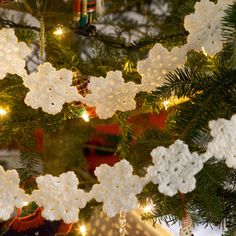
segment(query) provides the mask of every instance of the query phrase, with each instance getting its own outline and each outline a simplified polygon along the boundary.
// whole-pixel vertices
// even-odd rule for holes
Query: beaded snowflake
[[[236,125],[236,115],[233,115],[231,119],[232,120],[220,119],[219,119],[215,121],[210,121],[209,124],[211,131],[210,133],[213,138],[213,140],[209,143],[207,147],[207,151],[205,155],[208,159],[209,158],[213,156],[216,158],[221,160],[224,159],[228,167],[236,169],[236,129],[235,131]]]
[[[62,110],[64,103],[69,103],[74,101],[78,101],[83,97],[79,95],[76,87],[71,86],[72,82],[72,78],[73,76],[72,72],[66,69],[62,69],[57,71],[50,63],[44,63],[38,67],[38,72],[35,72],[24,78],[24,85],[30,90],[27,94],[25,99],[25,103],[35,109],[37,109],[41,107],[43,111],[54,115],[58,113]]]
[[[25,63],[24,57],[25,58],[29,55],[30,55],[31,51],[28,47],[24,42],[18,42],[18,40],[13,29],[8,29],[4,28],[0,30],[0,80],[4,78],[5,77],[7,73],[12,74],[16,74],[22,77],[26,76]]]
[[[138,201],[136,195],[142,191],[144,184],[145,186],[145,181],[141,178],[137,176],[132,174],[133,172],[133,168],[127,160],[123,160],[111,167],[105,164],[101,165],[100,167],[96,168],[95,173],[100,183],[93,186],[91,191],[91,195],[99,202],[103,202],[103,210],[109,217],[113,217],[117,214],[121,212],[128,212],[136,208],[138,204]]]
[[[96,112],[100,119],[106,119],[112,117],[116,111],[121,111],[123,112],[135,109],[136,105],[135,98],[136,94],[139,90],[139,85],[132,82],[125,83],[122,77],[122,74],[119,70],[114,72],[108,72],[106,78],[100,77],[99,78],[93,77],[90,79],[90,83],[88,84],[88,88],[91,93],[86,96],[84,100],[86,104],[92,107],[96,107]]]
[[[147,178],[155,184],[159,184],[158,190],[165,195],[172,196],[179,191],[183,193],[191,192],[195,188],[196,180],[194,176],[196,174],[203,168],[203,159],[196,153],[191,154],[189,150],[187,145],[182,142],[181,140],[177,140],[176,142],[167,148],[161,146],[156,148],[152,150],[151,155],[153,159],[154,166],[150,166],[147,170]]]
[[[0,165],[0,219],[4,220],[4,221],[8,220],[13,212],[15,207],[19,208],[23,207],[25,203],[30,201],[30,196],[26,195],[24,191],[24,190],[19,187],[20,181],[19,176],[16,170],[12,170],[4,171],[4,170]]]
[[[170,51],[169,51],[160,44],[156,44],[150,51],[149,53],[149,57],[147,59],[138,62],[138,71],[142,76],[142,85],[141,90],[144,91],[150,92],[163,85],[164,84],[167,73],[172,72],[177,68],[183,68],[186,61],[187,48],[184,46],[180,48],[176,47],[175,47]]]
[[[217,5],[208,0],[201,0],[200,2],[196,2],[195,7],[195,12],[185,17],[184,24],[185,29],[190,33],[187,39],[190,48],[195,50],[199,50],[203,49],[207,53],[212,56],[221,51],[223,47],[223,39],[221,30],[222,26],[221,23],[222,19],[225,15],[225,11],[229,5],[233,3],[233,0],[218,0]]]
[[[88,200],[88,195],[82,190],[78,188],[79,181],[74,172],[70,172],[64,173],[57,177],[50,175],[41,176],[36,178],[36,181],[38,185],[38,190],[34,190],[32,194],[32,199],[36,202],[38,206],[43,207],[42,216],[46,219],[51,221],[55,221],[63,219],[65,223],[74,223],[78,221],[78,215],[81,208],[84,208]]]

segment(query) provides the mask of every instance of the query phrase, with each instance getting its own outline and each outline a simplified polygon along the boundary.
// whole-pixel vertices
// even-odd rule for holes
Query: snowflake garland
[[[215,55],[223,49],[223,39],[221,30],[222,26],[221,22],[226,13],[225,12],[229,5],[233,3],[233,0],[218,0],[217,4],[212,3],[208,0],[201,0],[200,2],[196,2],[195,7],[195,12],[185,17],[184,24],[185,29],[190,33],[187,39],[189,49],[200,50],[202,49],[211,56]]]
[[[131,211],[137,207],[138,203],[137,199],[136,194],[141,193],[143,187],[146,183],[144,179],[132,174],[133,172],[133,168],[127,160],[122,160],[111,167],[105,164],[102,165],[95,170],[95,174],[98,178],[99,184],[94,185],[91,191],[92,196],[99,202],[103,202],[103,210],[109,217],[113,217],[117,214],[121,212],[125,213]]]
[[[20,181],[19,176],[16,170],[12,170],[4,171],[4,170],[0,165],[0,219],[4,220],[4,221],[8,220],[13,212],[15,207],[19,208],[23,207],[25,203],[30,201],[30,196],[26,194],[25,194],[24,190],[19,187]]]
[[[31,51],[28,47],[24,42],[18,42],[18,40],[13,29],[10,29],[4,28],[0,30],[0,80],[4,78],[8,74],[6,73],[12,74],[16,74],[22,77],[26,76],[25,63],[24,57],[25,58],[29,55],[30,55]]]
[[[92,92],[84,98],[84,101],[88,106],[95,107],[97,115],[102,119],[106,119],[112,117],[116,111],[121,111],[123,112],[135,109],[136,105],[135,98],[136,94],[139,90],[139,85],[132,82],[125,83],[122,77],[122,71],[117,71],[113,72],[108,72],[106,78],[101,77],[97,78],[92,76],[88,85],[88,89]]]
[[[179,191],[182,193],[186,193],[190,192],[194,189],[196,184],[196,180],[194,176],[203,168],[203,160],[196,152],[191,154],[188,148],[188,145],[184,144],[181,140],[177,140],[176,142],[167,148],[161,146],[156,148],[152,150],[151,155],[153,159],[154,166],[150,166],[147,170],[147,178],[155,184],[159,184],[158,188],[160,192],[168,196],[173,196]]]
[[[142,76],[142,86],[141,90],[144,91],[150,92],[163,85],[164,84],[167,73],[172,72],[177,68],[183,68],[186,61],[187,48],[184,46],[181,48],[175,47],[170,51],[169,51],[160,44],[156,44],[150,51],[149,53],[149,57],[147,59],[138,62],[138,71]]]
[[[221,119],[219,119],[215,121],[210,121],[209,123],[209,127],[211,130],[210,134],[213,138],[213,140],[209,143],[207,147],[207,151],[205,155],[208,158],[215,156],[214,157],[220,160],[224,159],[228,167],[236,169],[236,129],[235,131],[236,125],[236,114],[232,116],[231,120]]]
[[[74,223],[78,221],[78,217],[80,209],[85,207],[89,199],[89,195],[82,190],[78,188],[79,181],[74,172],[70,172],[64,173],[57,177],[50,175],[41,176],[36,178],[36,181],[38,185],[38,190],[34,190],[32,194],[32,198],[37,204],[39,206],[44,208],[42,215],[46,220],[55,221],[63,219],[65,223],[69,224],[70,223]]]
[[[73,73],[66,69],[62,69],[57,71],[49,62],[43,64],[38,67],[38,72],[35,72],[24,78],[24,85],[30,90],[27,94],[25,99],[25,103],[35,109],[37,109],[41,107],[43,111],[54,115],[58,113],[62,110],[64,103],[69,103],[75,101],[80,101],[83,97],[79,95],[76,87],[71,86],[72,82]]]

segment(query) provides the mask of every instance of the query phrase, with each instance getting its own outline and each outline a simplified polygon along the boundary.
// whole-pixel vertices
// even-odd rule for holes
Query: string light
[[[58,26],[55,30],[53,34],[56,36],[62,36],[64,34],[64,30],[62,26]]]
[[[89,122],[90,120],[89,113],[85,110],[81,113],[81,117],[85,122]]]
[[[154,209],[155,206],[152,200],[148,200],[146,204],[146,205],[140,207],[144,214],[145,213],[151,213]]]
[[[27,206],[29,203],[30,202],[25,202],[24,201],[23,206]]]
[[[205,49],[204,47],[201,47],[203,53],[207,58],[208,54]]]
[[[2,107],[0,107],[0,117],[2,117],[6,116],[8,112],[7,109],[6,109]]]
[[[80,232],[82,236],[86,236],[87,230],[86,226],[85,225],[81,225],[79,228],[79,232]]]
[[[171,103],[167,100],[166,99],[163,103],[163,104],[165,108],[165,110],[167,110],[169,106],[169,103]]]

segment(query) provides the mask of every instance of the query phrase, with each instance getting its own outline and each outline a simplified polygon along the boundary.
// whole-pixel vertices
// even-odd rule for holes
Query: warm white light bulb
[[[169,106],[169,101],[167,100],[166,99],[163,103],[163,104],[165,108],[165,110],[167,110]]]
[[[59,28],[58,26],[54,32],[54,35],[58,36],[62,36],[64,33],[64,32],[63,28],[59,26]]]
[[[24,201],[23,206],[27,206],[29,203],[30,202],[25,202]]]
[[[201,46],[202,51],[205,56],[208,56],[208,54],[203,46],[202,48]]]
[[[87,111],[83,111],[81,115],[81,117],[85,122],[89,122],[90,120],[90,119],[89,115]]]
[[[81,225],[79,228],[79,230],[82,235],[83,236],[85,236],[87,231],[86,226],[85,225]]]
[[[145,213],[149,213],[153,211],[154,207],[153,203],[148,203],[147,205],[143,207],[143,212]]]
[[[6,109],[2,108],[0,108],[0,116],[6,116],[7,114],[8,113]]]

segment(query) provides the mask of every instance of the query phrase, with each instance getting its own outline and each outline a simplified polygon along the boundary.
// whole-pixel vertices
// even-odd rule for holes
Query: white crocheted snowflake
[[[101,165],[100,167],[96,168],[95,173],[100,183],[93,186],[91,191],[91,195],[99,202],[103,202],[103,211],[110,217],[114,217],[117,213],[124,212],[128,212],[136,208],[138,204],[136,194],[141,192],[145,183],[144,183],[143,179],[137,176],[132,174],[133,170],[132,166],[131,166],[127,160],[123,160],[111,167],[105,164]]]
[[[31,51],[28,47],[24,42],[18,42],[17,37],[16,37],[13,29],[9,29],[3,28],[0,32],[0,80],[4,78],[5,77],[7,73],[12,74],[16,74],[22,77],[26,76],[25,63],[24,57],[25,58],[29,55],[30,55]]]
[[[215,121],[210,121],[209,124],[211,131],[210,133],[213,138],[213,140],[209,143],[207,147],[207,151],[205,155],[208,158],[215,156],[218,159],[224,159],[228,167],[236,169],[236,115],[233,115],[231,119],[232,120],[220,119],[219,119]]]
[[[152,150],[151,155],[153,159],[154,166],[150,166],[147,170],[147,178],[155,184],[159,184],[158,190],[165,195],[172,196],[179,191],[183,193],[191,192],[195,188],[196,180],[194,176],[196,174],[203,168],[203,158],[199,157],[197,153],[190,153],[188,146],[178,139],[176,142],[167,148],[161,146],[156,148]]]
[[[119,70],[114,72],[108,72],[106,78],[101,77],[97,78],[96,77],[92,77],[88,86],[88,89],[92,92],[86,96],[84,100],[86,104],[92,107],[96,107],[96,112],[100,119],[106,119],[112,117],[116,111],[121,111],[123,112],[135,109],[136,103],[134,99],[136,94],[139,90],[139,85],[132,82],[125,83],[122,77],[122,74]]]
[[[187,39],[190,48],[196,50],[200,50],[204,48],[205,52],[212,56],[221,51],[223,47],[223,41],[221,29],[222,25],[221,24],[222,19],[225,15],[225,11],[229,5],[233,3],[233,0],[218,0],[217,4],[212,3],[208,0],[201,0],[200,2],[196,2],[195,7],[195,12],[185,17],[184,24],[186,30],[190,33]]]
[[[150,50],[148,58],[142,61],[139,61],[137,66],[138,70],[138,71],[142,76],[142,85],[141,90],[144,91],[150,92],[163,85],[164,84],[167,73],[172,72],[177,68],[183,68],[186,61],[186,58],[187,50],[185,46],[181,47],[182,48],[175,47],[170,51],[169,51],[160,44],[157,44]]]
[[[63,219],[65,223],[74,223],[78,221],[78,215],[81,208],[84,208],[88,200],[88,195],[82,190],[78,188],[79,181],[74,172],[69,172],[61,174],[59,177],[53,177],[55,176],[49,175],[42,176],[35,178],[38,185],[38,190],[34,190],[32,194],[32,198],[37,204],[39,206],[44,208],[42,214],[45,219],[52,221],[60,220]]]
[[[29,202],[30,200],[30,196],[26,194],[25,194],[24,190],[19,187],[20,181],[19,176],[16,170],[12,170],[4,171],[4,170],[0,165],[0,219],[4,220],[4,221],[8,220],[13,212],[15,207],[20,208],[24,206],[25,202]]]
[[[24,85],[30,90],[27,94],[25,99],[25,103],[35,109],[37,109],[41,107],[43,111],[54,115],[58,113],[62,110],[64,103],[69,103],[74,101],[78,101],[83,97],[79,95],[76,87],[71,86],[72,82],[72,78],[73,76],[72,72],[66,69],[61,69],[58,71],[49,63],[44,63],[38,67],[38,72],[35,72],[24,78]]]

